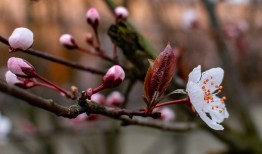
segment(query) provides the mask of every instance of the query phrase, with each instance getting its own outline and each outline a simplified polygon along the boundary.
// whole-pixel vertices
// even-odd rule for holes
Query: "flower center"
[[[218,86],[220,85],[213,83],[215,82],[212,82],[213,77],[211,76],[209,81],[209,79],[205,79],[203,82],[202,90],[204,94],[204,100],[207,104],[212,103],[216,102],[214,100],[214,96],[222,92],[223,86]],[[221,108],[217,105],[211,105],[211,108],[212,110],[217,109],[219,113],[222,113],[223,109],[224,110],[226,109],[223,107]],[[219,99],[220,103],[224,104],[226,99],[226,98],[224,95],[220,100]],[[218,90],[216,90],[217,92],[215,93],[211,93],[210,87],[214,87],[213,86]]]

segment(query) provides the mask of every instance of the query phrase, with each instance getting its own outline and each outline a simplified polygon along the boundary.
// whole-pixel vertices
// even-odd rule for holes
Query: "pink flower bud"
[[[103,78],[103,83],[105,87],[110,88],[116,87],[121,84],[125,77],[125,73],[121,66],[117,65],[115,65],[111,67],[107,72]]]
[[[117,91],[112,92],[108,97],[107,95],[106,104],[107,106],[111,106],[116,107],[114,106],[119,107],[122,103],[123,105],[123,103],[125,99],[123,95],[119,92]]]
[[[10,71],[18,76],[24,77],[28,77],[30,78],[35,77],[36,71],[35,73],[35,69],[30,63],[23,59],[14,57],[12,57],[8,59],[7,66]]]
[[[73,36],[69,34],[62,34],[64,35],[60,36],[59,41],[62,45],[69,49],[74,49],[78,47]]]
[[[6,81],[9,84],[18,86],[22,88],[30,88],[34,86],[35,86],[35,81],[34,83],[33,79],[23,78],[17,76],[13,73],[11,71],[7,71],[5,75]]]
[[[33,35],[32,31],[26,28],[22,28],[22,27],[20,28],[16,28],[11,35],[8,40],[10,46],[14,51],[19,49],[22,50],[26,50],[32,46],[33,42]]]
[[[87,22],[95,28],[98,26],[100,18],[100,16],[98,12],[95,8],[90,8],[87,12],[86,14]]]
[[[161,120],[166,122],[171,121],[175,119],[175,114],[173,110],[171,108],[167,107],[161,107],[163,108],[159,108],[153,111],[158,112],[162,113],[161,114],[160,120]]]
[[[198,19],[197,13],[195,9],[186,9],[182,14],[182,25],[185,30],[187,30],[193,28],[197,25]]]
[[[124,7],[123,6],[119,6],[117,7],[116,7],[114,11],[117,18],[120,19],[126,19],[127,18],[129,14],[128,10]]]
[[[18,78],[15,74],[10,71],[7,71],[5,74],[6,82],[9,84],[14,85],[19,84],[23,84],[23,80]]]
[[[91,100],[97,103],[102,105],[105,104],[105,96],[99,93],[95,93],[97,94],[93,94],[91,97]]]

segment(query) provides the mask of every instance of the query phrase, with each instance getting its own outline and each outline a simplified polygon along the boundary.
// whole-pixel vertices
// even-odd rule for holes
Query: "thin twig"
[[[103,75],[105,74],[105,72],[91,68],[78,64],[74,62],[59,58],[55,56],[49,54],[45,52],[40,51],[32,49],[27,49],[29,50],[21,51],[24,53],[36,56],[47,60],[61,64],[66,66],[80,70],[85,71],[96,74]],[[0,37],[0,42],[5,43],[3,44],[9,45],[8,40],[5,38],[1,36]]]

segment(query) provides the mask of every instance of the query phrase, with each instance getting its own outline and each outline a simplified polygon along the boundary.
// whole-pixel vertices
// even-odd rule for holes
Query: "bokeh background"
[[[19,100],[0,93],[0,112],[12,120],[12,130],[7,143],[0,145],[1,153],[6,154],[36,153],[43,154],[71,154],[75,153],[96,154],[176,154],[190,154],[219,153],[227,149],[227,145],[207,131],[200,128],[184,133],[176,133],[139,127],[119,127],[119,123],[105,118],[95,121],[88,121],[76,127],[70,125],[70,121],[24,103]],[[93,31],[87,23],[85,15],[88,8],[94,7],[98,9],[101,17],[99,31],[103,49],[110,55],[113,47],[110,39],[107,35],[107,30],[114,21],[114,17],[104,0],[30,0],[0,0],[0,35],[8,38],[15,27],[26,27],[34,31],[34,41],[33,48],[45,52],[101,70],[109,68],[110,64],[96,57],[74,51],[69,51],[59,44],[59,37],[66,32],[72,34],[80,45],[88,47],[84,39],[86,34]],[[169,41],[174,47],[183,44],[185,49],[179,66],[181,70],[177,73],[182,83],[186,82],[188,74],[192,68],[200,64],[204,70],[212,67],[221,66],[222,61],[217,52],[215,43],[212,37],[212,33],[207,13],[201,1],[192,0],[115,0],[115,4],[124,6],[128,8],[130,15],[128,19],[149,42],[160,52]],[[222,34],[230,53],[231,63],[235,65],[248,100],[248,106],[251,110],[250,114],[259,132],[260,137],[262,137],[262,106],[261,102],[262,98],[262,1],[258,0],[220,0],[215,7],[222,30]],[[38,72],[55,83],[67,88],[74,84],[82,90],[97,86],[101,80],[101,76],[76,70],[22,53],[8,53],[8,47],[0,42],[0,77],[3,81],[6,69],[6,61],[10,56],[22,57],[31,62],[36,68]],[[146,105],[142,103],[143,88],[143,82],[137,82],[131,92],[127,108],[140,108]],[[66,105],[71,105],[72,102],[63,98],[58,94],[42,88],[35,88],[29,90],[45,98],[51,98]],[[238,116],[235,112],[235,106],[228,101],[227,105],[231,117],[226,122],[233,128],[242,131]],[[174,108],[177,116],[175,121],[199,121],[198,117],[184,117],[179,109]],[[119,89],[120,91],[126,89],[126,82]],[[230,101],[231,96],[224,93]]]

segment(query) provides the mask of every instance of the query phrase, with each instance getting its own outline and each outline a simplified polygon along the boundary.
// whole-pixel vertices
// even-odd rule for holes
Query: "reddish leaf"
[[[174,74],[176,67],[176,61],[177,51],[176,49],[172,49],[172,47],[168,44],[164,50],[159,55],[156,59],[155,61],[151,61],[151,63],[146,75],[144,85],[144,91],[147,102],[147,104],[151,106],[155,103],[154,101],[158,98],[164,93],[172,78]]]

